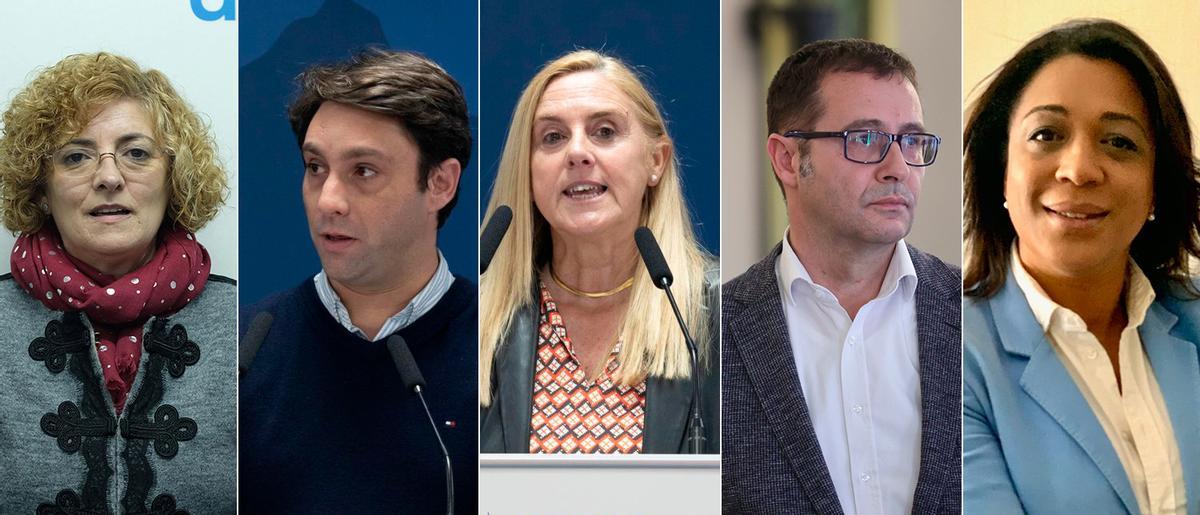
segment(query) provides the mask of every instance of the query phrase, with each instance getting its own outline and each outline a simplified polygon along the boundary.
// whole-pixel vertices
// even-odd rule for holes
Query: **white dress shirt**
[[[1156,294],[1149,281],[1137,265],[1131,259],[1125,295],[1128,321],[1120,336],[1118,354],[1121,382],[1118,386],[1112,363],[1101,343],[1087,328],[1085,321],[1076,313],[1054,302],[1022,265],[1014,244],[1011,263],[1015,279],[1052,346],[1098,419],[1123,466],[1142,513],[1153,514],[1186,514],[1185,486],[1179,451],[1162,394],[1140,338],[1138,330]]]
[[[851,319],[831,291],[815,283],[789,244],[786,231],[782,252],[776,264],[788,332],[802,389],[815,432],[843,511],[848,514],[910,514],[919,471],[921,423],[917,328],[915,306],[916,272],[904,241],[897,242],[879,293]]]
[[[433,275],[428,282],[408,304],[394,315],[388,318],[374,337],[370,337],[353,324],[347,309],[331,285],[326,274],[323,270],[314,277],[314,281],[318,295],[323,305],[339,324],[352,333],[368,341],[379,341],[407,326],[432,309],[450,288],[454,280],[447,263],[439,248],[438,255],[439,263]]]

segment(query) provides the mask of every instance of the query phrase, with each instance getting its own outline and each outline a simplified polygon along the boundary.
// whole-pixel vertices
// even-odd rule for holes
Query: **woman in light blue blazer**
[[[964,213],[968,255],[965,276],[963,390],[964,513],[1200,513],[1200,292],[1191,278],[1188,260],[1200,258],[1200,175],[1193,157],[1192,136],[1180,97],[1163,62],[1143,40],[1119,23],[1101,20],[1081,20],[1059,25],[1031,41],[1000,68],[970,110],[964,134]]]

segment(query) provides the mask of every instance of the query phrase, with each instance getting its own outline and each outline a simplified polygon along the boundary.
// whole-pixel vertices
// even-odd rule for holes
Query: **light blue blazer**
[[[1123,467],[1102,426],[1044,334],[1010,270],[1003,288],[990,299],[965,298],[963,316],[963,512],[972,514],[1049,513],[1077,513],[1089,515],[1139,513],[1137,501]],[[1150,307],[1139,333],[1165,401],[1181,457],[1189,514],[1200,513],[1200,301],[1179,300],[1156,287],[1156,300]]]

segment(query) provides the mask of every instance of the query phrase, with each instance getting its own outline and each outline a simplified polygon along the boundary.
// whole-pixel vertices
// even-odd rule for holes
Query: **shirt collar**
[[[1052,300],[1040,285],[1026,270],[1020,260],[1015,240],[1011,250],[1010,265],[1017,284],[1024,294],[1036,319],[1044,332],[1049,332],[1051,327],[1055,322],[1065,328],[1079,331],[1086,330],[1086,326],[1081,317],[1069,309],[1058,304]],[[1153,302],[1156,295],[1150,282],[1136,262],[1130,259],[1126,279],[1126,294],[1127,327],[1138,328],[1143,322],[1149,307]]]
[[[353,324],[347,309],[333,288],[323,268],[313,279],[320,300],[332,317],[342,326],[350,332],[368,341],[378,341],[407,326],[432,309],[450,288],[454,280],[446,261],[439,248],[438,253],[438,265],[433,275],[427,283],[407,305],[386,321],[374,337],[367,336],[362,330]]]
[[[815,292],[828,289],[813,282],[811,276],[790,245],[788,238],[789,227],[784,233],[781,253],[777,267],[779,286],[791,306],[796,304],[799,291]],[[906,244],[902,238],[897,242],[882,284],[876,299],[887,298],[899,290],[906,299],[910,299],[914,296],[918,278]]]

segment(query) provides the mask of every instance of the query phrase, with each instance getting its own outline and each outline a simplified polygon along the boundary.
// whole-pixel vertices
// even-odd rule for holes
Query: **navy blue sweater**
[[[251,320],[262,311],[273,313],[274,321],[247,374],[241,379],[239,394],[239,497],[241,513],[445,513],[444,463],[431,428],[417,397],[404,388],[383,341],[368,342],[348,332],[328,314],[311,280],[241,311],[239,334],[244,335]],[[456,512],[477,512],[477,286],[458,276],[449,290],[432,310],[398,333],[406,340],[428,386],[423,392],[453,461]]]

